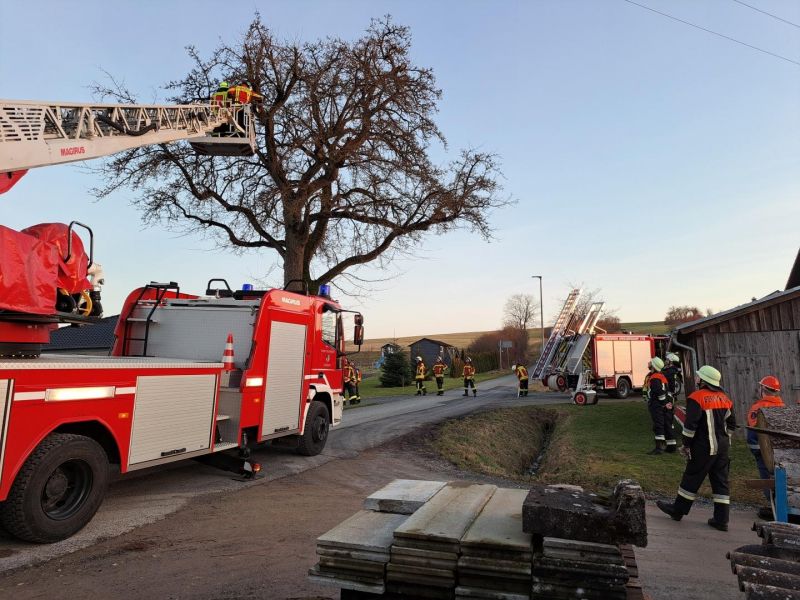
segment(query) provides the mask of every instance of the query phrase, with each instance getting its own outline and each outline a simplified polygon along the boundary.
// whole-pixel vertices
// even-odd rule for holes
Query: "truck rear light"
[[[245,384],[246,387],[253,387],[262,386],[264,382],[263,377],[247,377]]]
[[[60,388],[47,389],[45,393],[45,401],[60,401],[89,400],[111,398],[115,396],[116,387],[112,386],[105,387]]]

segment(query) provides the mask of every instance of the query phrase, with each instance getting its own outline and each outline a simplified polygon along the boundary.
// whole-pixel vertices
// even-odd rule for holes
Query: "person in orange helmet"
[[[748,411],[747,420],[747,425],[754,428],[757,424],[758,414],[761,408],[770,407],[783,407],[784,403],[780,396],[781,384],[775,376],[767,375],[760,380],[757,393],[757,398]],[[761,479],[770,479],[770,473],[766,466],[761,453],[757,433],[751,430],[747,430],[747,444],[755,459]],[[773,516],[771,508],[764,507],[758,510],[758,516],[765,519],[772,520]],[[769,490],[763,491],[768,503],[771,501]]]

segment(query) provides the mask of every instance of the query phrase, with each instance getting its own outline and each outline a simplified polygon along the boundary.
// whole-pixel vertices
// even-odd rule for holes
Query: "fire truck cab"
[[[330,427],[341,422],[343,404],[341,360],[345,347],[342,307],[327,295],[315,296],[278,289],[232,291],[224,280],[212,280],[204,296],[182,293],[176,283],[152,283],[129,294],[116,326],[112,357],[43,354],[38,358],[0,359],[0,523],[16,537],[35,542],[51,542],[69,537],[90,521],[103,500],[111,465],[122,473],[238,448],[243,470],[252,472],[248,449],[259,443],[286,437],[302,455],[316,455],[324,448]],[[363,318],[354,312],[354,343],[359,346],[363,339]],[[221,360],[230,333],[233,338],[233,365],[224,366]],[[222,288],[211,288],[212,281],[223,282]]]

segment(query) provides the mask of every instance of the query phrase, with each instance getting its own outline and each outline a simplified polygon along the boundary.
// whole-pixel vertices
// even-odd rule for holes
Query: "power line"
[[[755,50],[774,57],[794,64],[800,66],[800,62],[753,45],[692,23],[666,13],[657,10],[650,7],[631,0],[622,0],[628,3],[639,7],[681,23],[728,40]]]
[[[753,10],[778,20],[795,27],[800,28],[800,25],[787,20],[768,12],[746,3],[740,0],[731,0],[736,2]]]

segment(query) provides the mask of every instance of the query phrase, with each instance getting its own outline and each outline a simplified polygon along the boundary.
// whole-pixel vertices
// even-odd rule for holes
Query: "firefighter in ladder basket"
[[[427,392],[424,384],[424,380],[426,375],[426,367],[423,360],[421,356],[417,356],[416,359],[415,382],[416,382],[416,395],[426,395]]]
[[[444,362],[442,356],[438,356],[436,361],[432,368],[436,383],[437,387],[437,396],[442,396],[444,393],[443,384],[444,386],[444,374],[448,366]]]
[[[661,371],[664,367],[663,359],[654,356],[648,364],[650,371],[645,388],[648,404],[648,408],[651,416],[655,441],[655,447],[647,454],[658,455],[664,452],[675,453],[677,446],[673,431],[672,418],[673,402],[668,390],[668,381]]]
[[[728,531],[730,500],[729,490],[730,437],[737,426],[732,402],[721,387],[721,373],[716,369],[705,364],[697,372],[697,390],[688,396],[681,453],[688,459],[674,503],[657,501],[658,508],[670,516],[673,520],[680,521],[690,510],[702,483],[707,475],[712,488],[714,509],[712,518],[707,521],[708,525],[721,531]]]
[[[470,385],[472,388],[473,396],[476,397],[477,393],[474,380],[475,368],[472,364],[471,358],[467,357],[462,372],[464,380],[464,391],[463,396],[468,396],[469,389]]]

